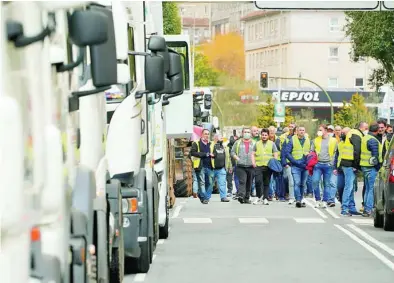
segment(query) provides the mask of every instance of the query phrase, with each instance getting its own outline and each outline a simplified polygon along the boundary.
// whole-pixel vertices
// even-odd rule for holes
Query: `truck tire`
[[[169,235],[169,203],[168,196],[167,194],[166,201],[166,206],[165,204],[166,212],[166,221],[164,226],[159,228],[159,238],[162,239],[167,239]]]
[[[123,277],[121,265],[120,253],[119,248],[114,248],[112,251],[112,258],[110,268],[110,283],[122,283],[122,277]]]
[[[394,214],[388,214],[385,208],[383,224],[383,229],[386,231],[394,231]]]
[[[110,283],[122,283],[124,277],[125,271],[124,245],[123,234],[123,233],[124,232],[120,231],[119,246],[119,248],[113,248],[112,251],[112,258],[110,268]]]
[[[177,180],[174,186],[174,193],[176,197],[188,197],[187,184],[185,180]]]
[[[379,213],[376,208],[374,214],[374,227],[377,228],[381,228],[383,227],[384,215],[379,214]]]
[[[148,236],[148,240],[147,241],[140,244],[141,250],[141,254],[139,258],[137,259],[136,270],[137,273],[146,273],[148,272],[150,268],[151,258],[151,253],[150,248],[151,250],[151,241]]]

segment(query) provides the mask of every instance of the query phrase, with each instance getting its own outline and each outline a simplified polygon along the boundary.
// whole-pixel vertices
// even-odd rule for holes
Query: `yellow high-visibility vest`
[[[302,147],[301,144],[298,138],[298,136],[294,135],[292,138],[293,146],[292,153],[291,153],[293,157],[295,160],[299,160],[302,159],[305,155],[309,154],[310,150],[310,142],[309,138],[305,137],[305,141]]]
[[[360,166],[365,167],[372,167],[375,165],[371,165],[369,161],[372,156],[371,152],[368,150],[367,145],[367,144],[370,139],[374,139],[378,142],[379,146],[379,157],[378,159],[381,164],[382,160],[382,146],[380,142],[373,136],[368,134],[362,138],[361,147],[361,155]]]
[[[337,140],[335,138],[331,137],[329,137],[329,155],[331,160],[333,159],[335,151],[335,148],[337,144]],[[314,141],[315,150],[318,156],[319,156],[321,149],[322,137],[316,137]]]
[[[354,148],[350,141],[349,137],[347,136],[345,140],[346,141],[341,141],[338,145],[338,160],[337,165],[339,168],[342,159],[351,161],[354,160]]]
[[[273,142],[269,140],[266,141],[265,145],[264,147],[263,141],[260,140],[260,141],[256,143],[256,159],[255,157],[256,165],[259,166],[267,166],[270,159],[273,158]]]

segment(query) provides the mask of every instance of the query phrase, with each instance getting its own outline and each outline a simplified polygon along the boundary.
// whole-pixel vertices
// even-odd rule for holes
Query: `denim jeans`
[[[278,172],[274,172],[272,175],[272,179],[274,184],[276,194],[279,200],[284,200],[285,198],[285,184],[283,176],[283,172],[277,173]]]
[[[341,200],[341,213],[344,214],[351,212],[357,212],[354,199],[354,185],[355,173],[352,167],[343,167],[342,165],[341,170],[338,170],[337,181],[338,190],[340,195],[339,196]]]
[[[195,171],[193,170],[192,174],[193,178],[193,193],[198,193],[199,188],[197,175]]]
[[[335,203],[335,199],[337,191],[337,184],[338,180],[336,179],[338,178],[337,175],[333,174],[331,176],[330,184],[331,182],[331,187],[328,200],[328,203]]]
[[[285,189],[287,186],[289,194],[289,199],[294,199],[294,180],[293,178],[291,166],[287,166],[289,167],[283,167],[283,175],[285,183]]]
[[[206,200],[210,199],[208,198],[207,197],[207,192],[210,186],[210,184],[212,181],[211,174],[212,176],[212,169],[204,167],[200,169],[202,170],[197,171],[196,174],[198,177],[199,188],[198,197],[199,197],[201,201]]]
[[[374,183],[377,176],[377,170],[373,167],[361,167],[362,171],[364,175],[365,192],[364,197],[364,212],[369,213],[371,213],[374,205]]]
[[[271,176],[271,177],[269,185],[269,197],[273,197],[273,196],[278,193],[276,193],[276,183],[275,178],[273,173]]]
[[[294,182],[294,192],[295,200],[297,201],[301,201],[303,198],[303,193],[304,189],[303,189],[306,185],[307,178],[308,174],[308,172],[306,169],[302,169],[294,166],[292,168],[291,166],[291,171]]]
[[[312,178],[312,176],[308,174],[306,185],[307,189],[306,190],[306,194],[313,194]]]
[[[210,182],[209,181],[209,186],[206,192],[206,199],[210,199],[212,195],[214,182],[216,178],[217,179],[217,183],[219,190],[220,195],[220,199],[222,199],[226,198],[226,176],[227,174],[225,168],[221,168],[223,169],[217,169],[211,170],[211,172],[209,176]]]
[[[328,201],[331,195],[331,177],[333,173],[333,167],[328,163],[322,163],[318,162],[313,169],[312,184],[314,190],[315,198],[316,202],[321,200],[320,190],[320,186],[319,185],[322,175],[323,175],[323,201],[326,202]]]

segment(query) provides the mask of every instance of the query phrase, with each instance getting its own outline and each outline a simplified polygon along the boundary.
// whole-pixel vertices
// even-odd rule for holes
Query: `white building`
[[[241,19],[245,22],[245,44],[246,80],[259,80],[260,72],[267,71],[271,77],[305,78],[316,82],[324,88],[331,89],[339,88],[343,89],[354,88],[369,90],[368,79],[372,71],[377,65],[376,61],[367,59],[357,63],[351,62],[351,41],[345,34],[343,28],[346,23],[344,11],[251,11]],[[311,87],[311,83],[294,80],[281,80],[270,79],[268,88],[289,87]]]

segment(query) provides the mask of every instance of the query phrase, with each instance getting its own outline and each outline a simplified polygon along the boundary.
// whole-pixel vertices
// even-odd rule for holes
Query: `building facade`
[[[259,81],[260,72],[266,71],[269,75],[269,89],[285,87],[295,88],[310,87],[310,83],[297,80],[273,79],[271,77],[304,78],[314,81],[324,88],[329,89],[350,89],[371,90],[368,84],[368,79],[373,69],[377,67],[376,61],[370,59],[362,60],[356,63],[351,61],[351,41],[345,34],[343,28],[346,22],[344,11],[263,11],[253,11],[242,18],[245,23],[245,78],[247,80]]]
[[[237,1],[225,1],[221,2],[211,2],[211,17],[212,35],[213,37],[220,34],[226,34],[230,32],[236,32],[242,35],[244,34],[244,22],[240,19],[252,11],[256,9],[253,1],[235,2]]]
[[[194,44],[199,44],[211,39],[210,17],[211,13],[211,3],[207,2],[178,2],[178,8],[182,23],[182,34],[189,35],[191,40],[195,40]]]

